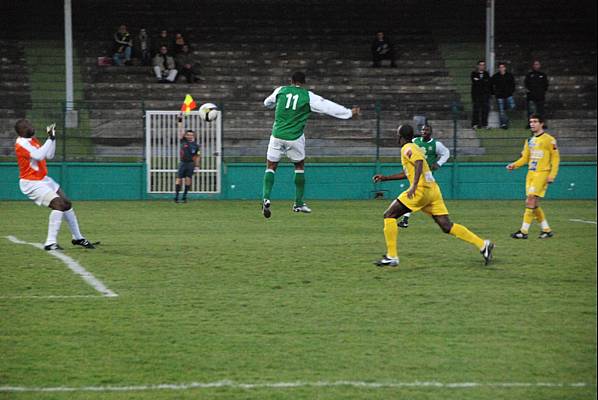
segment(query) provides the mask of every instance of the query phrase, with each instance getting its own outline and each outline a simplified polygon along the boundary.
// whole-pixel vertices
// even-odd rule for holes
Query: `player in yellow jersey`
[[[399,262],[397,247],[398,228],[397,219],[406,213],[421,210],[432,217],[443,231],[472,244],[478,248],[485,261],[485,265],[489,264],[492,258],[492,253],[494,245],[491,241],[482,239],[462,225],[451,222],[439,188],[422,151],[416,144],[412,143],[414,132],[410,125],[401,125],[398,129],[399,148],[401,146],[401,160],[404,171],[391,176],[375,175],[373,178],[375,182],[403,179],[407,178],[410,183],[409,189],[400,194],[391,204],[384,214],[384,233],[387,251],[383,258],[374,264],[381,266],[398,266]]]
[[[548,185],[554,182],[558,172],[560,157],[555,138],[544,131],[544,122],[541,116],[533,113],[528,119],[533,136],[526,141],[520,158],[506,167],[510,171],[528,164],[528,171],[526,179],[526,200],[522,226],[520,230],[510,235],[515,239],[527,239],[530,226],[534,218],[540,223],[542,231],[539,236],[540,240],[552,237],[554,234],[549,226],[542,209],[539,205],[539,199],[544,197]]]

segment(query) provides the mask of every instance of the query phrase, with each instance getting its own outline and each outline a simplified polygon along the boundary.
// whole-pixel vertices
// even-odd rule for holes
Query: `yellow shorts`
[[[399,195],[397,199],[403,204],[414,212],[421,210],[422,211],[429,215],[435,216],[440,215],[447,215],[449,214],[444,202],[439,186],[436,184],[429,188],[419,188],[411,199],[408,198],[407,191],[405,191]]]
[[[547,180],[550,172],[539,172],[529,171],[526,177],[526,196],[533,195],[540,197],[544,197],[548,185]]]

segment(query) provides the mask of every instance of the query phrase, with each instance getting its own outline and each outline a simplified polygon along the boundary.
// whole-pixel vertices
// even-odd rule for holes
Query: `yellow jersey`
[[[423,161],[423,167],[421,176],[418,183],[418,188],[431,188],[436,185],[436,183],[425,157],[425,155],[420,147],[413,143],[406,143],[401,150],[401,162],[404,170],[411,185],[413,184],[415,173],[415,162],[419,160]]]
[[[548,177],[555,179],[558,172],[560,157],[555,138],[544,132],[541,134],[530,138],[525,141],[524,148],[519,159],[513,163],[515,169],[523,166],[528,163],[528,172],[548,172]]]

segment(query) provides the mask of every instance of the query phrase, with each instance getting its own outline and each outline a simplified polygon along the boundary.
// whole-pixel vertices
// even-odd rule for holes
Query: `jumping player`
[[[343,119],[356,118],[361,110],[357,107],[349,109],[325,99],[302,87],[305,83],[305,74],[301,72],[295,72],[292,76],[290,85],[276,88],[273,93],[264,100],[264,105],[268,108],[275,108],[275,118],[267,152],[267,168],[264,175],[262,212],[265,218],[271,218],[271,204],[270,197],[275,178],[275,173],[278,163],[284,154],[295,164],[295,173],[294,180],[296,188],[296,196],[292,211],[297,212],[310,213],[311,209],[305,204],[303,199],[305,183],[304,167],[305,151],[305,144],[304,127],[312,111],[329,115],[336,118]]]
[[[544,122],[541,116],[532,113],[528,120],[533,136],[526,141],[520,159],[506,166],[509,171],[521,167],[527,163],[528,171],[526,179],[526,200],[522,226],[520,230],[510,235],[515,239],[527,239],[530,226],[535,218],[540,223],[542,231],[538,238],[543,239],[553,237],[554,234],[547,222],[544,212],[539,205],[540,198],[544,197],[548,185],[554,182],[558,172],[560,159],[556,139],[544,131]]]
[[[44,250],[62,250],[57,241],[57,237],[63,218],[67,221],[72,234],[72,244],[91,249],[95,248],[94,244],[90,243],[80,232],[76,215],[71,204],[57,182],[47,175],[46,159],[52,159],[55,153],[56,143],[55,123],[47,127],[48,138],[42,147],[34,136],[35,131],[31,123],[25,119],[16,121],[15,128],[18,135],[15,146],[20,175],[19,187],[22,192],[39,206],[46,206],[53,210],[50,213],[47,238],[44,245]]]
[[[401,160],[404,171],[398,174],[388,176],[376,175],[373,178],[375,182],[390,180],[404,179],[405,175],[409,179],[410,187],[394,200],[384,214],[384,233],[387,251],[383,258],[374,264],[381,266],[398,266],[399,262],[397,247],[398,228],[396,219],[406,213],[421,210],[430,215],[444,232],[450,234],[475,246],[483,256],[486,266],[491,262],[494,244],[488,240],[483,240],[464,226],[451,222],[448,215],[448,211],[444,203],[440,189],[434,178],[422,151],[416,144],[412,143],[414,132],[410,125],[403,125],[398,128],[399,145],[401,149]]]
[[[415,137],[412,142],[421,148],[424,153],[427,162],[431,170],[434,171],[438,169],[449,159],[450,155],[449,149],[436,139],[432,137],[432,126],[427,123],[420,128],[421,136]],[[409,224],[409,218],[412,213],[406,213],[398,224],[399,227],[404,228],[408,228]]]
[[[175,183],[175,196],[174,201],[177,203],[187,203],[187,194],[191,186],[191,179],[196,168],[199,168],[200,156],[200,149],[199,145],[195,140],[195,132],[192,130],[184,130],[183,123],[183,119],[182,115],[178,115],[178,135],[180,142],[180,162]],[[181,190],[181,183],[184,181],[185,186],[181,202],[179,200],[179,194]]]

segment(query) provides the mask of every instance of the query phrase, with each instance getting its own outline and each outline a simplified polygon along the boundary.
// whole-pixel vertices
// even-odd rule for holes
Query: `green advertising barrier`
[[[49,163],[49,173],[73,200],[134,200],[168,198],[172,195],[152,195],[146,193],[146,172],[144,163]],[[391,199],[407,188],[407,181],[396,181],[374,184],[371,179],[378,167],[382,174],[389,175],[401,171],[401,164],[349,163],[319,163],[306,165],[306,199],[371,199],[377,195]],[[435,175],[446,199],[520,199],[524,197],[526,167],[511,172],[505,169],[506,163],[460,163],[444,165]],[[549,186],[546,198],[551,199],[596,199],[596,162],[562,162],[556,182]],[[234,199],[260,199],[261,195],[264,165],[260,163],[236,163],[223,165],[222,192],[218,195],[191,195],[192,198]],[[0,200],[27,200],[18,188],[18,169],[15,163],[0,163]],[[293,164],[279,164],[272,194],[273,199],[294,199]]]

